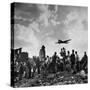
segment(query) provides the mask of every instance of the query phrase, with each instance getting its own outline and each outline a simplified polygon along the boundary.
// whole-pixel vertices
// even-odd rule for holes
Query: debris
[[[25,87],[38,86],[44,86],[57,85],[73,84],[80,83],[78,84],[83,83],[87,83],[87,78],[83,78],[79,75],[75,74],[77,75],[73,75],[72,73],[72,75],[64,72],[65,74],[64,73],[62,77],[62,73],[50,74],[46,76],[38,75],[34,78],[32,79],[24,79],[14,85],[17,87]]]

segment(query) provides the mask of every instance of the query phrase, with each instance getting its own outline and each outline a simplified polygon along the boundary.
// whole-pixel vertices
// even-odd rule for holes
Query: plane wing
[[[71,41],[71,39],[67,39],[69,40],[65,40],[65,42]]]

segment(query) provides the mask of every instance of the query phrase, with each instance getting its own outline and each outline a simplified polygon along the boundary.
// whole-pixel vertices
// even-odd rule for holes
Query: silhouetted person
[[[87,72],[88,65],[87,67],[88,63],[88,57],[85,51],[84,54],[84,55],[82,59],[80,65],[81,63],[81,70],[85,70],[86,74]]]
[[[67,57],[66,55],[67,61],[71,62],[70,61],[70,53],[71,52],[67,51]]]
[[[31,65],[28,59],[27,64],[27,66],[29,71],[28,73],[28,75],[29,73],[28,78],[31,78]]]
[[[39,56],[36,61],[36,65],[38,74],[40,74],[41,62]]]
[[[63,59],[64,56],[64,48],[61,48],[60,54]]]
[[[50,57],[50,60],[48,68],[48,72],[51,73],[52,71],[52,57]]]
[[[60,53],[63,58],[66,56],[66,51],[64,47],[62,49],[61,47],[61,52]]]
[[[66,51],[64,47],[62,49],[61,56],[63,57],[62,61],[63,59],[63,70],[66,70],[66,66],[65,62],[66,56]]]
[[[60,59],[60,71],[64,71],[64,63],[62,59]]]
[[[55,74],[56,70],[56,65],[57,53],[55,52],[52,58],[52,65],[53,71]]]
[[[66,69],[69,73],[71,70],[71,64],[70,57],[70,53],[71,52],[67,51],[67,54],[65,62],[66,66]]]
[[[24,71],[23,64],[21,61],[20,70],[19,68],[19,72],[20,78],[19,76],[20,80],[21,80],[23,76]]]
[[[18,62],[15,62],[14,65],[14,74],[13,72],[14,76],[14,81],[16,82],[20,79],[17,79],[18,75],[19,75],[18,70],[19,69],[17,69],[19,65],[18,66]]]
[[[71,67],[73,71],[74,74],[75,70],[75,57],[74,50],[72,50],[72,53],[70,57],[71,61]]]
[[[80,71],[80,64],[79,57],[77,53],[77,51],[75,51],[75,69],[76,73]]]
[[[28,78],[29,76],[29,70],[27,66],[26,62],[23,62],[24,73],[23,74],[23,78]]]
[[[60,65],[60,60],[58,56],[56,60],[56,67],[57,65],[56,69],[57,67],[57,73],[59,71]]]
[[[57,55],[57,53],[55,52],[52,58],[52,62],[55,63],[56,63]]]

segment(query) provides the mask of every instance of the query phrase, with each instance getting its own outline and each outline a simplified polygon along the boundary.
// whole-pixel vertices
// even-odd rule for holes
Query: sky
[[[64,47],[67,49],[65,50],[69,50],[71,51],[73,49],[78,52],[79,56],[83,56],[84,51],[86,51],[88,54],[88,7],[71,6],[61,5],[40,4],[20,3],[15,3],[14,12],[14,47],[12,48],[17,48],[22,47],[22,50],[27,52],[29,53],[29,57],[36,56],[40,55],[39,54],[39,51],[42,45],[45,45],[46,55],[52,56],[54,53],[56,51],[58,55],[59,55],[61,48]],[[54,44],[59,40],[57,39],[63,40],[72,39],[69,44],[60,44],[62,45]]]

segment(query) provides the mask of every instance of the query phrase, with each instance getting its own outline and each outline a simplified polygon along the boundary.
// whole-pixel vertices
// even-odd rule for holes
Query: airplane
[[[61,40],[57,40],[59,41],[55,43],[57,44],[68,44],[70,40],[71,42],[71,39],[70,39],[63,41]]]

